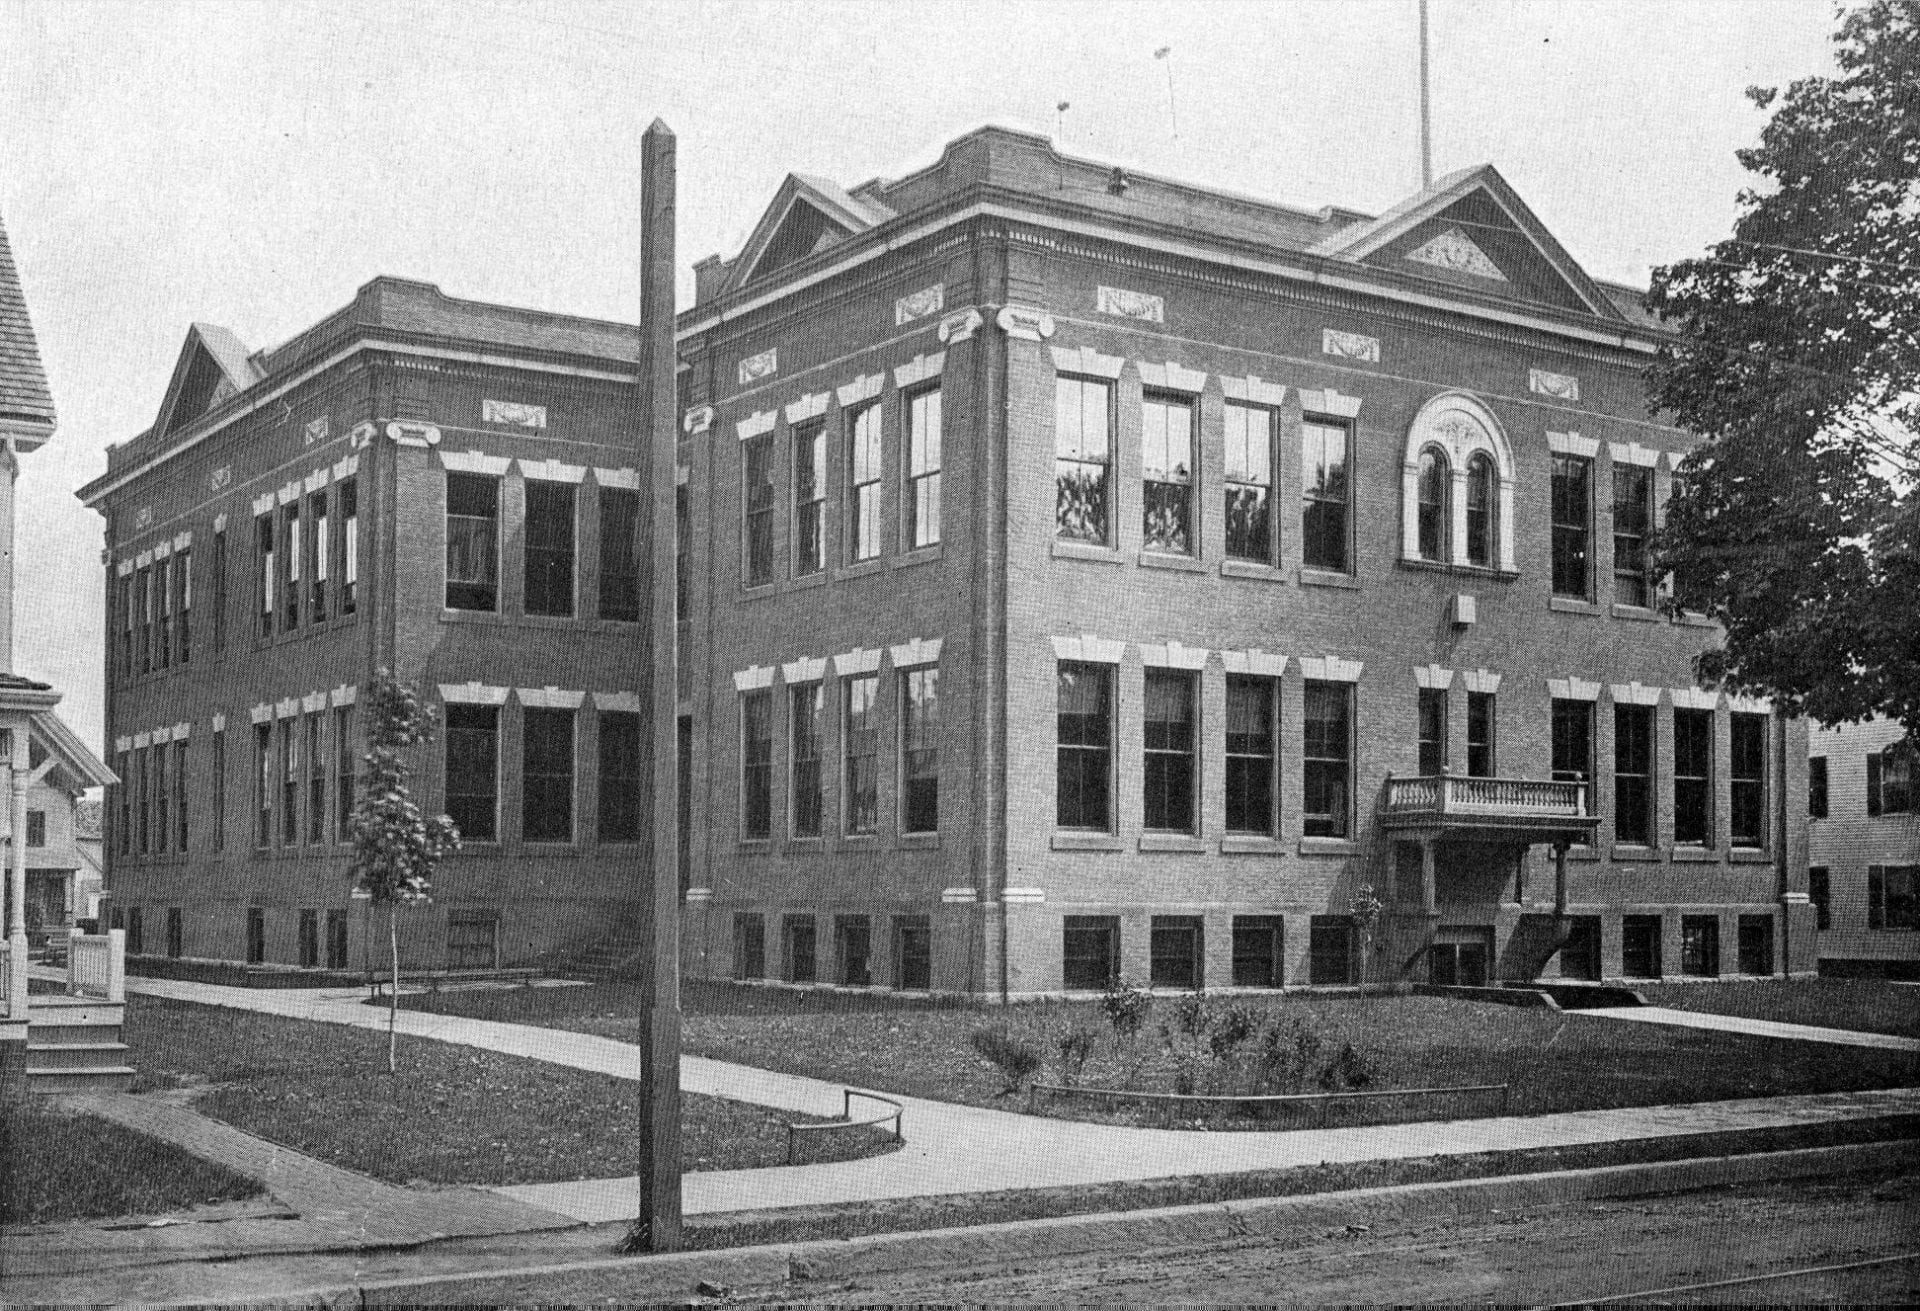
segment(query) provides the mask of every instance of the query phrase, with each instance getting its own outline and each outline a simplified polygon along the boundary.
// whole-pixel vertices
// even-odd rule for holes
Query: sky
[[[62,423],[54,442],[22,461],[15,669],[60,686],[65,716],[89,743],[102,743],[102,522],[72,492],[105,469],[105,449],[152,424],[190,322],[217,322],[255,349],[281,342],[343,304],[376,274],[430,280],[451,295],[625,321],[637,318],[640,136],[657,116],[677,133],[680,302],[691,301],[691,263],[711,253],[734,254],[787,172],[810,172],[848,185],[933,163],[943,143],[988,121],[1051,134],[1067,153],[1291,204],[1381,211],[1420,187],[1416,0],[1098,0],[605,4],[588,0],[204,0],[0,0],[0,203]],[[1743,91],[1831,71],[1831,0],[1430,0],[1434,171],[1492,162],[1592,276],[1644,286],[1650,268],[1697,252],[1729,231],[1746,177],[1734,156],[1765,124]]]

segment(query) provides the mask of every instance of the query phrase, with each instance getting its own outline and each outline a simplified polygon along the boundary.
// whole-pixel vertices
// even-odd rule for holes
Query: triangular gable
[[[1450,174],[1373,221],[1348,227],[1313,249],[1316,254],[1447,283],[1487,294],[1617,319],[1622,317],[1617,305],[1579,266],[1491,165],[1484,165]]]
[[[110,786],[120,781],[110,768],[100,760],[53,710],[31,713],[30,758],[35,769],[49,756],[56,762],[56,771],[64,772],[75,791],[100,786]]]
[[[195,421],[220,403],[246,389],[260,376],[244,345],[229,331],[214,324],[198,323],[191,325],[153,431],[164,436]]]
[[[766,276],[861,233],[892,216],[892,212],[871,197],[856,198],[826,179],[790,173],[734,263],[734,287]]]

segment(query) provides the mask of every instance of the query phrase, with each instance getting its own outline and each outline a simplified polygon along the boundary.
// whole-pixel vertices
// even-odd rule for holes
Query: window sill
[[[882,845],[878,834],[848,834],[841,837],[838,843],[838,850],[849,851],[876,850]]]
[[[1090,543],[1056,540],[1050,544],[1052,558],[1071,559],[1097,563],[1118,564],[1123,562],[1120,552],[1115,548]]]
[[[1138,850],[1145,852],[1156,852],[1206,854],[1208,847],[1204,839],[1193,835],[1172,833],[1143,833],[1138,840]]]
[[[471,856],[500,856],[504,849],[502,843],[496,839],[482,840],[464,840],[458,852],[453,853],[455,858]]]
[[[1432,572],[1490,580],[1511,581],[1519,577],[1519,571],[1499,568],[1494,566],[1426,559],[1422,557],[1403,556],[1397,562],[1401,567],[1411,570]]]
[[[517,855],[521,859],[576,858],[583,854],[582,848],[575,842],[565,842],[523,841]]]
[[[859,561],[840,566],[835,573],[835,577],[840,579],[853,578],[880,572],[889,567],[886,559],[877,556],[871,559]]]
[[[1296,573],[1296,581],[1301,585],[1359,590],[1360,583],[1350,574],[1314,569],[1302,566]]]
[[[1288,578],[1283,571],[1273,566],[1251,561],[1228,559],[1222,561],[1218,569],[1222,576],[1284,583]]]
[[[1610,849],[1611,858],[1617,861],[1626,860],[1659,863],[1666,859],[1659,847],[1636,844],[1622,844],[1616,843]]]
[[[509,622],[506,616],[497,611],[485,611],[443,608],[440,622],[454,624],[468,624],[497,625]]]
[[[827,848],[823,836],[791,837],[784,843],[783,851],[787,854],[823,854]]]
[[[1639,622],[1657,622],[1661,619],[1657,611],[1648,607],[1640,607],[1616,603],[1611,606],[1610,611],[1613,618]]]
[[[1554,596],[1549,599],[1549,609],[1554,612],[1598,616],[1603,613],[1598,606],[1588,601],[1569,597]]]
[[[901,568],[941,561],[943,554],[943,547],[941,543],[935,543],[927,546],[916,548],[894,558],[889,562],[890,568]]]
[[[1676,846],[1671,853],[1671,860],[1675,863],[1719,863],[1720,853],[1715,849],[1697,846]]]
[[[736,849],[743,854],[771,854],[773,845],[770,839],[760,838],[742,838],[737,840]]]
[[[1086,851],[1119,852],[1124,850],[1124,845],[1118,835],[1110,833],[1078,832],[1056,832],[1051,836],[1050,849],[1061,851]]]
[[[1346,838],[1320,837],[1303,837],[1299,841],[1297,850],[1300,855],[1350,855],[1358,850],[1357,845],[1353,840]]]
[[[772,580],[749,585],[743,584],[737,590],[737,598],[744,601],[760,599],[773,596],[778,593],[778,587],[776,582]]]
[[[1139,567],[1186,572],[1207,572],[1207,567],[1203,562],[1192,557],[1152,551],[1141,551],[1135,560]]]
[[[937,832],[927,832],[925,833],[902,833],[897,840],[897,848],[904,850],[938,850],[941,846],[941,835]]]
[[[1735,848],[1729,851],[1728,858],[1729,862],[1735,864],[1771,864],[1773,859],[1771,853],[1763,849],[1753,848]]]
[[[824,586],[829,580],[827,573],[823,570],[795,577],[787,581],[784,590],[792,591],[801,590]]]
[[[1272,855],[1284,855],[1284,847],[1277,838],[1252,835],[1228,835],[1221,838],[1219,848],[1221,854]]]
[[[1598,850],[1590,845],[1576,844],[1568,846],[1568,861],[1575,861],[1596,862],[1601,858]]]
[[[583,627],[584,622],[582,617],[575,615],[564,616],[523,614],[519,616],[502,616],[502,622],[530,628],[555,630],[560,629],[578,629]]]

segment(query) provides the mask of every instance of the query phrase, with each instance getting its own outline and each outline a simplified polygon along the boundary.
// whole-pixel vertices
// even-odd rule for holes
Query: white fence
[[[7,942],[0,940],[0,1018],[6,1018],[11,1015],[10,1004],[11,973],[11,948]]]
[[[97,998],[113,1003],[124,1002],[125,930],[114,929],[103,935],[72,934],[68,941],[68,968],[67,991],[70,995]]]

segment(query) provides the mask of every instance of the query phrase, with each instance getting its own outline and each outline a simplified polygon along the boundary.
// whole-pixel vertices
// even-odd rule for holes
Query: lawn
[[[1261,1029],[1312,1034],[1324,1060],[1350,1044],[1371,1089],[1507,1083],[1516,1114],[1889,1086],[1920,1078],[1920,1065],[1909,1055],[1696,1032],[1429,997],[1313,997],[1212,998],[1210,1007],[1244,1006]],[[1205,1046],[1179,1034],[1179,999],[1160,996],[1131,1044],[1117,1038],[1097,1002],[1037,1002],[1006,1007],[941,1005],[880,994],[813,993],[696,982],[683,989],[685,1051],[695,1054],[917,1096],[1021,1111],[1028,1099],[1004,1095],[1005,1081],[970,1045],[977,1029],[1001,1029],[1042,1056],[1041,1081],[1065,1082],[1059,1040],[1077,1029],[1090,1033],[1090,1055],[1076,1077],[1082,1085],[1171,1091],[1185,1083],[1205,1093],[1232,1085],[1225,1068],[1196,1053]],[[437,998],[440,1011],[575,1029],[629,1040],[637,1034],[632,992],[622,985],[465,993]],[[1138,1112],[1049,1097],[1037,1105],[1045,1113],[1087,1118],[1138,1118]],[[1449,1116],[1498,1113],[1497,1099],[1455,1099],[1434,1110]],[[1311,1069],[1304,1080],[1274,1091],[1321,1087]]]
[[[401,1039],[399,1076],[387,1075],[384,1033],[137,996],[128,999],[129,1062],[140,1072],[136,1091],[184,1087],[200,1089],[192,1105],[203,1114],[317,1158],[394,1183],[497,1185],[619,1176],[634,1173],[639,1159],[639,1084],[628,1080],[426,1039]],[[803,1117],[717,1098],[688,1096],[683,1113],[683,1169],[741,1169],[786,1163],[786,1123]],[[894,1147],[891,1137],[870,1128],[802,1136],[801,1159],[807,1162],[858,1158]]]
[[[1920,986],[1869,979],[1818,978],[1803,980],[1761,980],[1692,984],[1638,984],[1632,985],[1653,1005],[1691,1011],[1920,1038]]]
[[[161,1214],[200,1204],[242,1200],[261,1194],[258,1182],[194,1156],[177,1147],[94,1116],[71,1112],[39,1100],[0,1101],[0,1224],[36,1224],[97,1217]]]

